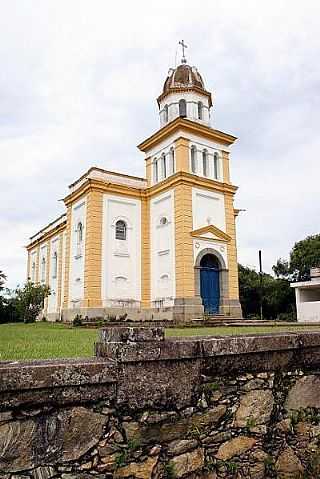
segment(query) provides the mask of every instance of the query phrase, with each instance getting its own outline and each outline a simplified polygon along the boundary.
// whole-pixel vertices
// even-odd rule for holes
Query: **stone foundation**
[[[101,340],[96,346],[96,358],[84,360],[43,361],[0,363],[0,479],[91,479],[116,478],[159,479],[163,478],[208,479],[319,478],[320,471],[320,334],[315,332],[217,338],[165,339],[162,328],[107,328],[101,331]]]
[[[204,311],[201,296],[196,296],[191,298],[175,298],[173,306],[169,307],[142,309],[134,307],[125,307],[85,308],[63,309],[61,318],[65,322],[71,322],[77,314],[83,317],[94,318],[113,316],[127,315],[130,320],[139,322],[148,321],[172,321],[178,323],[189,322],[195,319],[199,319],[203,317]],[[220,313],[228,318],[242,318],[241,306],[239,301],[225,300],[220,306]],[[46,319],[55,321],[59,319],[59,314],[48,314]]]

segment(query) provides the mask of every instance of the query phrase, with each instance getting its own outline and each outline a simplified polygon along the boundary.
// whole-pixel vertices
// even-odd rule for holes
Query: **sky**
[[[183,38],[188,46],[186,53],[188,63],[197,66],[214,101],[211,126],[239,137],[231,152],[231,174],[233,183],[239,186],[234,206],[245,210],[237,218],[239,263],[257,268],[259,248],[263,253],[264,270],[269,271],[279,257],[286,258],[295,242],[320,231],[319,166],[320,136],[320,44],[319,25],[320,5],[318,1],[275,0],[263,1],[176,0],[108,2],[104,0],[0,0],[0,229],[0,269],[7,274],[9,288],[22,283],[26,276],[26,255],[24,247],[31,235],[64,212],[62,198],[66,196],[67,186],[92,166],[144,177],[144,157],[135,146],[159,128],[157,97],[160,93],[168,71],[181,57],[178,42]]]

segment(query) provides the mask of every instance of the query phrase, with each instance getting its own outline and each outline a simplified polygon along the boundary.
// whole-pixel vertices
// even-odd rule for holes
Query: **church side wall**
[[[103,306],[108,307],[125,305],[135,307],[140,306],[141,296],[141,201],[137,199],[132,199],[127,197],[105,194],[103,201],[103,224],[102,247],[102,286]],[[127,226],[127,235],[125,240],[120,240],[115,238],[116,221],[123,220]]]
[[[171,190],[157,196],[151,200],[150,215],[151,245],[151,298],[153,307],[167,306],[171,306],[176,295],[175,278],[175,229],[174,206],[174,191]]]
[[[70,220],[70,251],[69,262],[70,266],[69,283],[69,307],[80,307],[84,294],[84,275],[85,253],[86,231],[86,198],[83,198],[73,205]],[[77,234],[77,228],[81,222],[83,229],[83,237],[81,243],[78,243]]]
[[[150,308],[151,292],[151,242],[150,219],[150,200],[144,197],[141,202],[141,260],[141,306],[143,309]]]
[[[47,314],[58,312],[58,288],[60,280],[59,274],[59,270],[58,266],[60,258],[61,250],[60,246],[62,234],[56,236],[51,239],[50,244],[50,250],[48,268],[48,284],[50,288],[51,293],[48,299]],[[57,259],[58,263],[56,272],[55,270],[55,253],[57,255]]]

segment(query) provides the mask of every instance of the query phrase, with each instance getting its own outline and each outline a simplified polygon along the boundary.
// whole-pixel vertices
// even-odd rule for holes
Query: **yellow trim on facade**
[[[146,171],[146,175],[148,187],[152,185],[152,160],[149,156],[145,161],[146,161],[145,165]]]
[[[175,256],[176,262],[175,266],[176,284],[176,298],[187,298],[194,297],[195,293],[194,282],[193,245],[193,240],[190,234],[192,230],[192,224],[193,220],[192,215],[192,189],[190,185],[180,184],[175,187],[174,193],[175,215]]]
[[[189,172],[190,168],[189,167],[189,140],[186,139],[181,137],[174,142],[175,156],[175,162],[176,172]]]
[[[103,194],[99,191],[92,190],[87,194],[86,211],[86,230],[85,235],[86,239],[85,246],[84,284],[84,297],[82,307],[102,307],[101,290],[102,264],[102,235],[103,213]]]
[[[65,221],[52,230],[46,233],[38,239],[33,242],[29,243],[26,247],[27,250],[30,251],[35,248],[35,246],[39,245],[41,247],[45,242],[49,241],[54,237],[58,235],[61,232],[65,231],[66,227],[67,221]]]
[[[223,172],[223,181],[228,184],[230,183],[230,179],[229,162],[229,153],[225,151],[222,151]]]
[[[213,225],[208,225],[193,231],[191,233],[192,238],[193,237],[197,237],[201,239],[203,239],[203,235],[210,233],[214,234],[217,238],[212,238],[208,237],[208,239],[217,241],[230,242],[232,238],[227,234],[215,226]]]
[[[233,196],[229,194],[225,194],[225,204],[226,226],[226,230],[227,234],[231,237],[231,241],[227,244],[228,266],[229,293],[229,299],[234,300],[238,300],[239,298],[238,267],[237,256],[236,240],[235,219],[233,204]]]
[[[89,191],[94,190],[106,193],[139,199],[152,197],[173,188],[182,181],[196,187],[222,192],[237,192],[236,186],[211,179],[197,176],[189,173],[187,168],[185,171],[178,171],[164,180],[150,187],[143,189],[134,188],[129,186],[102,182],[104,181],[89,179],[76,191],[67,196],[64,200],[66,207],[70,205],[84,197]],[[181,138],[178,144],[178,164],[186,165],[189,161],[189,149],[187,145],[188,140]]]
[[[142,151],[146,153],[170,136],[180,130],[184,131],[188,134],[195,134],[208,139],[227,145],[233,144],[237,138],[231,135],[193,121],[179,117],[174,120],[163,127],[137,146]]]

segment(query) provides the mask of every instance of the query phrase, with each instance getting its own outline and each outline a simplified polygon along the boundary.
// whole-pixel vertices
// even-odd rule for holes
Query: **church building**
[[[238,213],[233,204],[237,187],[231,183],[229,171],[230,148],[237,138],[211,127],[213,99],[197,69],[188,65],[184,56],[178,68],[170,69],[158,100],[160,128],[137,146],[145,157],[145,178],[137,177],[93,167],[71,184],[64,199],[65,213],[32,236],[28,245],[28,276],[32,282],[50,285],[51,293],[45,301],[43,314],[49,320],[72,321],[76,314],[91,317],[127,314],[131,320],[163,320],[186,321],[210,315],[241,318],[239,298],[235,219]]]

